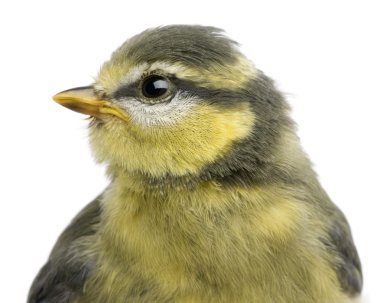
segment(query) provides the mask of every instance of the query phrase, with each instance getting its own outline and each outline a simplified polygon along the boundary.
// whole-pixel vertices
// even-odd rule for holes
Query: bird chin
[[[112,120],[117,119],[117,117],[109,116],[111,115],[107,115],[103,117],[101,117],[89,116],[85,119],[89,121],[89,125],[87,125],[91,128],[94,127],[98,128],[104,126],[106,123],[111,121]]]
[[[89,127],[95,127],[102,126],[104,123],[105,122],[101,119],[93,116],[89,116],[85,119],[89,121]]]

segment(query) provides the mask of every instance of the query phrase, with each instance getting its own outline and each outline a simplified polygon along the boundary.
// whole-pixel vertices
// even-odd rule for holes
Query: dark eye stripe
[[[222,87],[219,89],[213,89],[201,87],[200,84],[189,80],[179,79],[172,75],[163,78],[170,82],[172,87],[175,91],[181,91],[183,95],[192,96],[196,97],[206,102],[221,106],[234,106],[237,102],[249,100],[253,96],[248,96],[242,91],[229,90],[228,87]],[[125,97],[132,97],[140,99],[142,97],[153,101],[156,99],[147,97],[149,96],[144,96],[142,92],[142,82],[136,82],[120,87],[111,97],[117,99]],[[156,84],[158,88],[166,88],[166,84],[157,79]],[[153,75],[149,77],[162,77],[158,75]]]
[[[115,92],[113,93],[112,97],[116,99],[118,99],[124,97],[133,97],[137,95],[138,85],[136,84],[128,84],[130,85],[125,85],[121,87]]]

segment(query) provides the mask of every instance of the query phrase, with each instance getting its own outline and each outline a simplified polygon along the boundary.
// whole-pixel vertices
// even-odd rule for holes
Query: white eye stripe
[[[158,71],[170,74],[176,74],[182,72],[184,69],[184,67],[178,65],[174,65],[164,62],[156,62],[151,65],[145,62],[145,63],[140,64],[130,69],[126,75],[122,77],[122,78],[119,82],[118,88],[119,86],[131,84],[138,82],[141,79],[145,72],[146,73],[154,73],[154,71]]]
[[[120,87],[129,85],[137,83],[143,78],[144,74],[154,74],[156,70],[158,74],[180,75],[184,72],[185,68],[177,63],[178,64],[172,64],[165,62],[156,62],[151,65],[145,62],[129,69],[126,74],[119,77],[114,78],[109,76],[99,80],[95,80],[94,86],[97,91],[106,93],[107,95],[111,95],[115,93]],[[114,68],[117,69],[117,66]],[[109,84],[112,83],[112,85]]]
[[[134,123],[144,126],[167,126],[175,124],[182,119],[189,113],[191,108],[195,105],[197,99],[195,98],[184,97],[180,92],[177,92],[170,102],[167,102],[155,104],[149,104],[143,103],[133,98],[122,98],[117,101],[118,105],[126,111],[131,117]]]
[[[177,91],[174,96],[169,102],[165,102],[153,104],[145,103],[133,97],[121,97],[112,101],[127,112],[131,117],[134,123],[144,126],[165,126],[174,125],[188,114],[197,101],[197,97],[186,96],[182,91]],[[144,74],[154,73],[154,71],[165,72],[171,74],[179,73],[183,71],[183,67],[174,65],[164,62],[154,62],[151,66],[147,63],[140,64],[130,69],[127,74],[122,77],[119,81],[118,88],[127,85],[135,84],[137,82],[141,80]],[[98,82],[94,87],[99,91],[104,91],[104,89]],[[115,92],[108,92],[109,95]]]
[[[135,83],[140,80],[142,76],[147,70],[149,66],[147,63],[143,63],[143,64],[138,65],[130,69],[126,75],[120,80],[119,86],[121,86]]]

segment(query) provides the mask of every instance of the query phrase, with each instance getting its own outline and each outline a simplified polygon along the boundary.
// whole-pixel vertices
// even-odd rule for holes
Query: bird
[[[301,146],[288,102],[273,80],[256,67],[242,52],[239,44],[230,38],[220,28],[198,25],[167,25],[148,29],[126,40],[101,67],[92,85],[66,90],[55,95],[53,99],[62,106],[88,116],[88,136],[94,160],[105,165],[109,183],[105,190],[77,215],[59,237],[46,263],[34,279],[27,298],[27,303],[124,303],[128,302],[207,303],[332,303],[353,302],[359,298],[362,288],[362,273],[360,261],[347,220],[322,187],[308,157]]]

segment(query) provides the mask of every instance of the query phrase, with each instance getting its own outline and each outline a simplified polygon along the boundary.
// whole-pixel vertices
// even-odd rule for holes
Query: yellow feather
[[[115,181],[104,197],[102,224],[99,237],[89,249],[91,253],[98,252],[99,269],[86,284],[90,290],[79,302],[116,302],[125,302],[120,294],[143,291],[143,285],[149,286],[150,294],[144,296],[146,302],[162,302],[170,298],[175,298],[174,302],[250,302],[254,292],[255,303],[268,303],[268,292],[275,303],[301,302],[306,303],[340,303],[344,301],[334,269],[329,265],[329,257],[317,239],[318,235],[305,234],[305,230],[317,230],[323,238],[323,229],[313,229],[310,225],[317,221],[311,206],[295,196],[290,189],[270,186],[263,186],[256,188],[222,188],[215,182],[206,182],[193,189],[166,189],[160,192],[146,186],[140,177],[123,175]],[[137,297],[127,302],[140,302]]]
[[[169,173],[175,176],[180,176],[188,174],[196,174],[206,165],[211,163],[224,156],[229,150],[233,143],[248,136],[254,123],[254,116],[247,103],[241,103],[227,110],[223,110],[213,105],[209,105],[205,102],[201,102],[192,108],[190,113],[180,121],[173,125],[148,127],[116,120],[106,124],[101,128],[93,129],[90,133],[90,140],[95,156],[100,162],[105,161],[109,162],[111,166],[116,163],[120,167],[130,172],[143,172],[156,177],[164,176]]]

